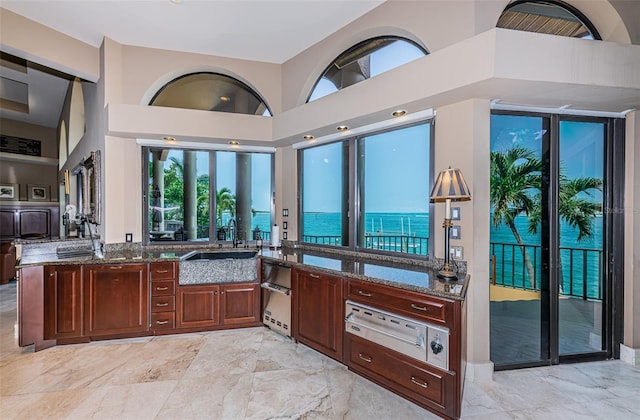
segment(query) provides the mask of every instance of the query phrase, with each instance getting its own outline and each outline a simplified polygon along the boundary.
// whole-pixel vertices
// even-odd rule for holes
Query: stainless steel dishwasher
[[[283,265],[262,261],[262,296],[263,322],[267,327],[288,337],[291,337],[291,314],[292,310],[291,291],[291,269]]]

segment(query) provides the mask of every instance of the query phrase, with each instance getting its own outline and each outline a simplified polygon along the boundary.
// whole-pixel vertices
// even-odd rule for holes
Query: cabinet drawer
[[[152,297],[151,302],[151,312],[158,312],[175,311],[175,296],[158,296],[156,297]]]
[[[156,262],[150,264],[150,276],[152,280],[169,279],[174,279],[177,277],[176,268],[176,262]]]
[[[441,407],[445,407],[445,377],[443,373],[420,366],[404,356],[386,348],[374,344],[361,338],[348,335],[347,340],[348,351],[347,360],[349,367],[353,369],[389,385],[401,393],[409,396],[422,402],[426,401],[434,403]]]
[[[153,281],[151,285],[152,288],[151,291],[152,296],[164,296],[168,295],[171,296],[175,295],[175,280],[167,280],[165,281]]]
[[[428,296],[415,292],[408,291],[378,284],[356,281],[350,281],[348,287],[348,299],[352,299],[376,307],[386,308],[395,313],[406,315],[454,328],[454,325],[450,325],[453,321],[453,304],[446,300]]]
[[[153,313],[151,317],[152,321],[151,325],[151,329],[154,330],[172,329],[175,328],[175,312],[161,312],[157,313]]]

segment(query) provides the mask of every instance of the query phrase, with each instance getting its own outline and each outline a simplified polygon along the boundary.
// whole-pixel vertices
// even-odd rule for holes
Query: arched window
[[[240,81],[231,77],[216,73],[202,72],[184,75],[175,79],[168,83],[157,92],[150,102],[150,106],[157,106],[225,112],[255,115],[272,116],[268,107],[256,92]]]
[[[312,101],[402,65],[428,54],[426,50],[414,42],[407,39],[395,36],[384,36],[366,40],[357,44],[340,54],[323,73],[314,86],[306,102]]]
[[[575,8],[563,2],[551,0],[544,1],[540,0],[516,0],[505,8],[498,21],[497,27],[524,31],[542,33],[560,36],[602,40],[601,37],[591,22]]]

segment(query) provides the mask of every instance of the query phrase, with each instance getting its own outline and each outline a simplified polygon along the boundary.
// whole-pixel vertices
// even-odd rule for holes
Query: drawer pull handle
[[[157,308],[158,307],[162,307],[169,306],[169,303],[165,303],[167,302],[163,303],[156,303]]]
[[[427,382],[423,382],[418,380],[413,376],[410,377],[411,382],[423,388],[428,388],[428,384]]]
[[[156,324],[159,325],[164,325],[169,323],[169,321],[168,320],[162,321],[158,321],[160,320],[156,321]]]
[[[161,274],[168,273],[168,270],[156,270],[156,273]]]
[[[169,287],[156,287],[156,291],[165,291],[169,289]]]
[[[320,277],[321,276],[311,273],[309,273],[309,276],[313,278],[319,279]]]
[[[425,306],[419,306],[412,303],[411,306],[411,308],[422,311],[427,311],[427,307]]]
[[[367,297],[371,297],[372,295],[371,293],[365,292],[361,290],[358,290],[358,294],[361,296]]]
[[[122,266],[109,266],[109,269],[114,270],[119,270],[123,268]]]
[[[364,355],[361,352],[360,354],[359,352],[358,357],[368,363],[370,363],[372,362],[372,358]]]

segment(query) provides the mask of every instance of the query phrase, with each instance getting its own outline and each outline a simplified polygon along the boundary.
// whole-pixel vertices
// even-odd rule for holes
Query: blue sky
[[[371,136],[365,139],[365,212],[394,212],[403,213],[410,212],[427,213],[429,206],[429,142],[430,128],[428,123],[404,129]],[[342,204],[342,195],[341,191],[342,175],[341,143],[334,143],[304,150],[304,212],[340,212]],[[425,176],[411,176],[417,172]]]
[[[559,134],[560,145],[559,147],[561,168],[564,174],[570,179],[586,177],[604,178],[604,152],[605,124],[596,122],[560,121]],[[491,151],[504,151],[516,146],[526,147],[534,151],[538,157],[542,155],[542,137],[547,134],[542,127],[543,117],[503,115],[491,115]],[[602,201],[602,193],[593,191],[593,196],[596,201]]]

